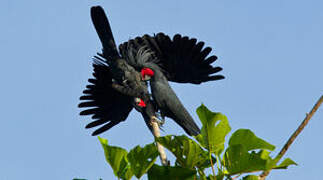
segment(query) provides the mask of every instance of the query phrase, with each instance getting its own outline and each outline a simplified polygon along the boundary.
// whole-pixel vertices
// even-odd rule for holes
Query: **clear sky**
[[[16,0],[0,0],[0,80],[1,84],[0,97],[1,120],[0,133],[0,180],[40,179],[63,180],[78,177],[94,180],[101,177],[105,180],[115,179],[110,168],[105,161],[102,149],[96,137],[90,137],[92,130],[85,130],[84,126],[91,121],[88,117],[79,117],[78,99],[92,72],[91,57],[102,48],[90,19],[90,6],[101,5],[106,9],[117,44],[139,35],[156,33],[161,31],[172,36],[177,33],[197,38],[213,48],[212,53],[217,55],[219,59],[216,64],[223,67],[226,79],[218,82],[207,83],[200,86],[172,84],[173,88],[196,121],[200,125],[195,110],[202,102],[212,110],[224,113],[229,119],[233,132],[239,128],[249,128],[259,136],[277,146],[276,154],[310,109],[323,92],[323,2],[319,0],[302,1],[298,0],[240,0],[178,1],[168,0],[120,1],[58,0],[51,1],[37,0],[20,1]],[[322,178],[323,120],[323,107],[321,107],[300,136],[285,155],[300,164],[287,170],[273,171],[268,179],[283,180],[290,179],[297,180]],[[126,122],[120,124],[102,135],[112,144],[124,147],[128,150],[136,144],[142,145],[152,142],[153,138],[138,113],[133,111]],[[164,134],[181,134],[185,133],[171,120],[167,119]]]

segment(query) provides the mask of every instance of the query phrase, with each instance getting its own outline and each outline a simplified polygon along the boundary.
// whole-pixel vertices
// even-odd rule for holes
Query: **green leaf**
[[[182,167],[160,166],[155,164],[149,169],[148,174],[148,179],[151,180],[158,180],[162,179],[175,180],[193,180],[196,174],[196,170],[194,170]]]
[[[199,169],[197,169],[198,174],[196,178],[198,180],[207,180],[207,178],[203,170]]]
[[[254,175],[250,175],[243,177],[243,179],[241,180],[257,180],[260,178],[258,176]]]
[[[265,150],[262,150],[258,152],[248,152],[247,148],[240,144],[236,144],[238,145],[233,145],[228,147],[224,155],[224,164],[230,175],[241,173],[245,173],[249,172],[267,170],[271,169],[275,164],[274,160],[269,156],[269,152]]]
[[[203,156],[204,161],[202,160],[198,163],[196,164],[196,168],[197,167],[201,170],[205,170],[203,169],[208,168],[212,166],[211,162],[207,153],[200,154]],[[215,166],[217,161],[217,159],[213,156],[211,155],[213,166]]]
[[[133,174],[131,171],[130,166],[126,158],[127,153],[128,154],[126,150],[119,147],[111,146],[108,145],[108,140],[98,137],[99,140],[104,150],[105,158],[106,156],[106,161],[109,163],[112,168],[115,175],[120,178],[125,179],[132,179],[130,178],[134,175]]]
[[[263,140],[257,137],[251,130],[247,129],[240,129],[236,131],[235,131],[230,138],[229,142],[229,146],[240,144],[244,145],[244,146],[248,151],[250,150],[261,149],[265,149],[273,151],[275,148],[276,147]]]
[[[188,168],[192,168],[196,166],[201,168],[205,168],[208,166],[207,161],[209,161],[208,152],[203,150],[196,142],[186,136],[175,136],[169,135],[162,137],[156,138],[157,141],[174,154],[175,157],[177,158],[176,161],[180,166]]]
[[[146,145],[143,149],[139,146],[137,146],[130,151],[127,156],[128,159],[130,163],[132,171],[138,179],[143,175],[149,170],[156,160],[156,159],[158,156],[158,152],[156,147],[154,143]]]
[[[130,165],[129,163],[122,173],[120,177],[121,179],[130,180],[134,174],[131,169],[130,166]]]
[[[223,150],[224,148],[225,136],[230,132],[231,128],[229,125],[228,121],[226,116],[220,113],[211,112],[209,109],[202,104],[196,111],[203,126],[202,127],[201,132],[202,133],[197,136],[196,137],[197,141],[205,148],[209,150],[211,153],[220,154]]]
[[[289,165],[296,165],[298,164],[289,158],[286,158],[283,162],[274,168],[275,169],[287,169]]]
[[[216,176],[216,180],[223,180],[225,175],[223,171],[222,170],[218,168],[218,171]],[[215,178],[211,179],[214,180],[214,179]]]

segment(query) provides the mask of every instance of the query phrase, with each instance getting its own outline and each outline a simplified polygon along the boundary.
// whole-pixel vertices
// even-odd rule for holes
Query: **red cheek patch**
[[[140,101],[138,104],[138,106],[142,107],[146,107],[146,104],[145,103],[141,98]]]
[[[141,71],[142,78],[144,79],[145,75],[147,75],[151,77],[154,75],[154,71],[152,69],[148,68],[143,68]]]

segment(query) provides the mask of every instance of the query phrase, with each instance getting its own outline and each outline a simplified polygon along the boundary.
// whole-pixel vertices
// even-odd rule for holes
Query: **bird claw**
[[[156,116],[159,121],[160,121],[160,125],[162,126],[165,122],[165,118],[166,117],[162,116],[160,112],[156,112]]]
[[[162,127],[164,125],[165,121],[165,119],[160,117],[160,115],[156,113],[156,117],[153,118],[153,120],[157,123],[159,127]]]
[[[164,131],[163,126],[163,125],[165,121],[158,119],[155,115],[152,120],[154,121],[152,122],[156,122],[158,126],[161,131]]]

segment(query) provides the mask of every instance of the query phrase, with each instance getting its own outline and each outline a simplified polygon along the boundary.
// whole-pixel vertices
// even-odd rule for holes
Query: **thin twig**
[[[318,109],[323,102],[323,94],[318,101],[316,103],[310,112],[311,113],[306,113],[306,116],[302,123],[300,125],[288,140],[279,153],[275,158],[277,164],[279,161],[284,155],[288,149],[294,141],[296,138],[302,131],[314,114]],[[268,175],[270,172],[270,170],[266,171],[263,171],[261,175],[260,173],[259,180],[265,180]]]
[[[166,154],[164,148],[160,143],[156,142],[158,151],[160,155],[160,158],[162,165],[167,166],[169,165]],[[154,115],[152,118],[151,116],[150,122],[152,126],[153,134],[156,137],[154,138],[160,137],[160,131],[159,126],[157,122],[157,119]]]
[[[209,156],[211,165],[212,171],[214,178],[214,180],[216,180],[216,176],[214,168],[214,164],[213,164],[211,152],[209,152]]]
[[[234,180],[240,177],[242,175],[240,174],[236,176],[231,179]]]

